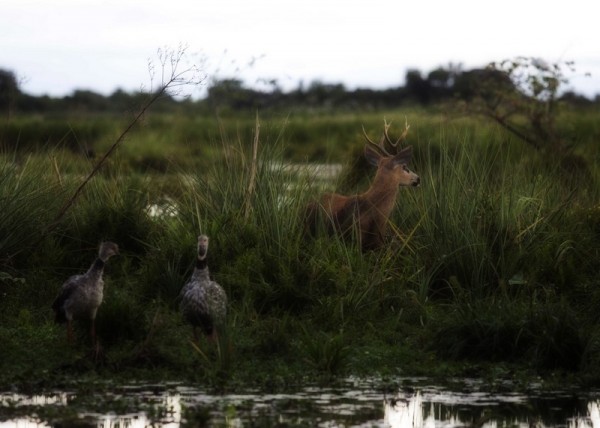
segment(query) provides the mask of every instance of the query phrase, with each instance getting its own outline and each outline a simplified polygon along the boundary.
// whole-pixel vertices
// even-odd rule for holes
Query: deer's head
[[[386,178],[401,186],[419,186],[420,182],[420,177],[409,169],[408,165],[412,158],[412,146],[408,146],[401,148],[400,144],[405,140],[410,126],[407,123],[403,132],[397,140],[393,141],[389,136],[388,131],[391,124],[384,120],[384,132],[378,144],[370,139],[363,127],[363,132],[367,142],[365,146],[365,156],[369,163],[378,168],[378,174],[385,174]],[[386,143],[395,152],[391,154],[386,147]]]

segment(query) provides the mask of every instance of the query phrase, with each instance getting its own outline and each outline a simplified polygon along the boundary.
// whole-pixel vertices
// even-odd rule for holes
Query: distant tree
[[[6,111],[6,118],[10,118],[12,110],[15,104],[16,98],[20,93],[18,82],[15,74],[11,71],[0,69],[0,111]]]
[[[333,107],[342,103],[346,93],[346,90],[343,84],[328,84],[317,80],[310,83],[309,87],[306,92],[306,101],[309,105],[317,107]]]
[[[505,72],[493,69],[489,68],[477,68],[460,73],[456,77],[452,88],[455,96],[462,100],[471,101],[476,98],[480,98],[492,104],[497,97],[497,92],[502,92],[510,93],[516,90],[515,86],[508,75]]]
[[[431,101],[437,101],[449,97],[454,81],[453,71],[442,67],[438,67],[428,73],[426,81],[427,80],[429,86]]]
[[[25,113],[41,113],[49,111],[55,111],[64,110],[64,105],[62,104],[62,100],[52,98],[47,95],[39,96],[34,96],[23,93],[20,93],[17,98],[15,106],[15,110]]]
[[[431,90],[431,86],[427,79],[424,79],[420,71],[415,69],[411,69],[407,71],[405,78],[405,85],[406,91],[408,96],[414,99],[421,104],[425,105],[430,103],[432,97]]]
[[[561,95],[560,100],[567,103],[571,105],[584,107],[592,105],[593,101],[582,95],[576,93],[572,91],[566,91]]]
[[[64,98],[66,104],[68,109],[76,111],[105,111],[110,107],[106,97],[100,94],[87,90],[75,90],[73,94]]]
[[[138,107],[135,103],[133,97],[128,93],[122,89],[117,89],[108,97],[108,101],[113,109],[116,110],[126,111],[134,109]]]
[[[442,67],[438,67],[427,74],[427,80],[432,87],[442,89],[449,89],[453,84],[453,75],[451,71]]]
[[[559,111],[559,95],[561,86],[568,82],[566,72],[574,70],[573,63],[567,62],[548,63],[538,58],[518,57],[514,59],[491,63],[485,70],[474,70],[467,76],[470,80],[468,86],[467,111],[484,116],[494,121],[532,147],[557,160],[570,172],[576,171],[584,172],[588,169],[585,161],[572,153],[570,145],[556,127],[557,116]]]
[[[207,101],[211,108],[214,110],[221,108],[241,109],[253,106],[254,101],[252,97],[253,92],[244,87],[242,79],[223,79],[214,81],[210,85],[207,94]]]

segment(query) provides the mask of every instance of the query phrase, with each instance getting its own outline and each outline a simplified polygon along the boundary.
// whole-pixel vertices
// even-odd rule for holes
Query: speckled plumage
[[[190,278],[181,290],[180,295],[181,299],[180,308],[183,316],[186,321],[191,324],[195,331],[199,326],[206,335],[213,338],[216,336],[216,332],[221,330],[225,323],[227,308],[227,296],[223,288],[216,282],[210,279],[207,261],[208,241],[208,237],[201,234],[198,238],[198,255],[195,268]]]
[[[118,245],[112,242],[104,242],[100,245],[98,257],[84,274],[73,275],[65,281],[58,295],[54,301],[52,307],[55,313],[55,320],[59,323],[67,322],[67,329],[68,339],[72,341],[72,321],[76,319],[88,319],[92,321],[91,332],[92,338],[95,342],[95,320],[97,311],[103,300],[103,290],[104,286],[103,273],[105,264],[111,256],[119,254]]]

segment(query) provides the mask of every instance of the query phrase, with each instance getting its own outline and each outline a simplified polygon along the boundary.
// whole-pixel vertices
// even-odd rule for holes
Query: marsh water
[[[552,427],[600,427],[600,391],[562,390],[542,393],[533,386],[525,393],[510,392],[511,385],[495,384],[493,393],[485,382],[471,379],[452,380],[451,386],[436,386],[426,379],[397,379],[392,383],[373,380],[350,378],[332,387],[306,386],[285,392],[270,393],[252,390],[220,393],[205,390],[201,387],[177,383],[116,386],[108,384],[79,389],[77,393],[66,389],[27,394],[5,391],[0,393],[0,427],[40,427],[67,426],[112,428],[135,427],[191,427],[195,426],[226,427],[295,427],[299,426],[332,427]]]

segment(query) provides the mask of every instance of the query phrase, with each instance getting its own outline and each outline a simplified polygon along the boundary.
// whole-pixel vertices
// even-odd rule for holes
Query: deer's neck
[[[387,174],[382,174],[378,171],[370,188],[360,196],[371,205],[377,208],[379,212],[387,216],[393,208],[397,196],[398,184],[394,179]]]

